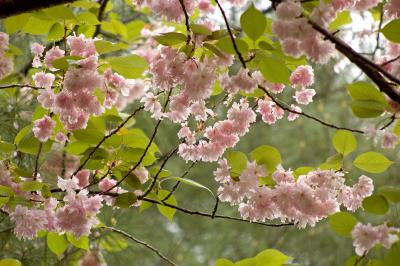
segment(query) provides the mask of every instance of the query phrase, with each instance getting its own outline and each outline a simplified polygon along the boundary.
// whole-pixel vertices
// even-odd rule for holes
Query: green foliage
[[[400,189],[399,187],[391,186],[381,186],[383,187],[379,187],[379,194],[381,194],[388,200],[393,203],[399,203],[400,201]]]
[[[361,118],[369,118],[378,116],[382,114],[386,108],[387,108],[388,104],[382,93],[377,90],[376,87],[366,82],[355,82],[357,83],[349,84],[347,88],[353,100],[351,103],[352,110],[355,115]]]
[[[125,238],[118,234],[112,233],[113,234],[108,234],[104,236],[100,239],[99,244],[100,248],[109,252],[119,252],[127,248],[129,245]]]
[[[120,194],[116,197],[115,202],[115,206],[117,206],[123,208],[129,208],[133,204],[135,203],[137,199],[136,195],[132,192],[126,192],[121,194]]]
[[[122,75],[126,78],[130,78],[132,79],[140,77],[144,71],[148,68],[148,64],[145,59],[137,55],[127,55],[129,56],[124,56],[108,58],[107,60],[109,63],[112,69]]]
[[[260,38],[263,34],[265,30],[267,22],[265,17],[264,14],[255,8],[254,5],[250,5],[248,9],[243,13],[240,19],[240,23],[243,30],[253,41],[255,41]]]
[[[363,208],[367,211],[374,214],[380,215],[384,215],[389,209],[389,204],[385,197],[380,195],[372,195],[372,196],[365,198],[362,203]]]
[[[289,81],[290,74],[288,69],[284,61],[276,57],[270,56],[264,56],[260,62],[259,67],[259,68],[265,79],[271,82],[276,83],[288,83]]]
[[[350,16],[350,11],[346,10],[341,12],[340,11],[336,17],[329,25],[329,29],[332,30],[337,30],[343,26],[351,23],[352,21],[351,14]]]
[[[353,165],[362,170],[371,173],[381,173],[387,170],[387,169],[393,162],[388,159],[383,155],[379,153],[375,152],[367,152],[357,156],[353,162]]]
[[[277,165],[281,163],[282,161],[281,155],[277,149],[271,146],[265,145],[258,147],[251,152],[251,158],[257,162],[257,164],[265,165],[268,171],[271,173],[275,170]]]
[[[171,223],[173,220],[173,218],[176,212],[176,209],[166,206],[158,204],[157,203],[157,208],[162,215],[165,216]],[[162,200],[168,196],[170,192],[166,190],[160,190],[159,192],[158,190],[157,198],[159,201],[163,203],[163,201]],[[164,202],[174,206],[177,206],[177,202],[175,197],[176,196],[172,195]]]
[[[4,259],[1,259],[0,262],[0,266],[22,266],[21,262],[19,260],[8,258]]]
[[[220,49],[225,52],[231,54],[236,54],[236,52],[233,45],[231,40],[230,37],[224,37],[226,38],[219,39],[216,43],[215,45]],[[247,54],[247,53],[249,49],[248,44],[244,41],[242,39],[236,38],[235,41],[238,49],[241,54],[243,55]]]
[[[66,234],[67,238],[68,241],[74,246],[81,249],[88,250],[89,250],[89,240],[88,236],[81,236],[78,240],[74,235],[70,234]]]
[[[390,249],[386,254],[384,258],[384,265],[387,266],[398,266],[400,259],[400,241],[395,242]]]
[[[231,168],[231,172],[232,176],[236,176],[234,177],[240,176],[241,173],[246,169],[247,165],[247,157],[244,153],[237,151],[229,151],[226,156],[228,164]]]
[[[351,232],[356,224],[357,223],[357,219],[351,214],[347,212],[339,212],[334,214],[329,217],[329,223],[331,228],[338,234],[345,237],[349,237],[351,236]]]
[[[216,266],[278,266],[287,265],[287,263],[291,261],[293,258],[288,256],[281,252],[275,249],[267,249],[259,253],[254,257],[241,260],[235,263],[227,259],[218,259],[216,262]]]
[[[332,142],[337,152],[345,156],[349,154],[355,150],[357,146],[357,142],[352,132],[345,130],[338,130],[333,137]]]
[[[214,193],[207,187],[193,180],[187,178],[183,178],[174,176],[171,176],[163,180],[175,180],[187,185],[203,189],[207,191],[213,196],[214,196]]]
[[[400,43],[400,19],[396,19],[391,21],[384,26],[381,31],[386,38],[387,39],[390,41],[397,43]]]
[[[58,234],[53,232],[48,232],[47,235],[47,245],[50,250],[51,251],[59,257],[62,255],[67,248],[69,244],[69,243],[65,234],[61,235]]]
[[[186,41],[187,37],[187,36],[181,33],[175,32],[169,32],[167,33],[166,33],[156,36],[153,37],[157,42],[163,45],[170,46],[182,43]]]

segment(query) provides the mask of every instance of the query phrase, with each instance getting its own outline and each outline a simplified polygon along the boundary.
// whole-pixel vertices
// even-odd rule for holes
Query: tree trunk
[[[0,18],[4,18],[22,13],[49,7],[66,3],[70,3],[76,0],[0,0]]]

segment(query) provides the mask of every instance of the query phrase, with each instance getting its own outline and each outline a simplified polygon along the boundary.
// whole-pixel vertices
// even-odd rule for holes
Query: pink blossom
[[[307,105],[313,101],[313,97],[314,97],[316,93],[314,89],[304,89],[304,88],[299,91],[296,91],[295,96],[292,97],[296,100],[296,101],[298,104]]]
[[[302,14],[303,10],[300,3],[298,2],[291,1],[288,1],[280,3],[276,9],[276,14],[279,19],[287,20],[291,20],[296,18]]]
[[[150,112],[151,114],[152,112],[152,117],[158,120],[162,118],[163,116],[162,109],[161,105],[156,97],[153,93],[146,93],[142,99],[141,100],[142,103],[144,103],[144,106],[145,110]]]
[[[260,99],[258,102],[257,112],[259,112],[262,116],[262,120],[266,123],[270,125],[276,123],[276,121],[282,118],[283,117],[283,113],[284,111],[272,101],[268,99],[263,99],[265,100]]]
[[[65,55],[65,51],[60,49],[58,46],[56,46],[47,51],[45,55],[44,60],[45,65],[51,69],[54,69],[53,65],[52,67],[52,62],[57,59],[62,57]]]
[[[314,73],[312,67],[311,67],[307,65],[303,65],[298,67],[297,67],[295,71],[291,73],[290,79],[291,85],[294,87],[299,87],[304,88],[313,85],[314,81]]]
[[[149,176],[149,174],[146,168],[142,166],[140,166],[140,167],[134,170],[134,173],[139,180],[141,184],[143,184],[148,180]]]
[[[293,171],[289,170],[285,170],[280,164],[277,169],[272,175],[273,180],[278,183],[289,182],[289,183],[294,182],[294,180]]]
[[[42,118],[35,121],[34,122],[34,126],[32,130],[35,136],[38,140],[42,142],[46,142],[50,137],[52,133],[55,126],[55,122],[48,116],[47,115]]]
[[[302,112],[301,108],[300,107],[293,104],[290,107],[291,110],[295,112],[289,112],[288,117],[287,116],[288,121],[293,121],[297,119],[300,115],[298,113]]]
[[[41,104],[44,108],[49,109],[53,106],[55,99],[55,95],[51,89],[46,89],[44,90],[40,90],[39,95],[37,98],[38,102],[41,103]]]
[[[71,68],[65,73],[64,84],[64,88],[69,91],[72,92],[77,92],[81,90],[86,89],[91,91],[95,89],[97,87],[101,86],[101,78],[97,72],[90,69],[80,68],[82,69],[75,68]]]
[[[357,223],[351,232],[353,240],[353,245],[358,256],[362,256],[364,255],[377,244],[381,244],[383,246],[388,249],[399,239],[396,234],[399,230],[394,228],[390,228],[385,224],[380,225],[376,226],[373,226],[369,223],[365,225],[361,223]],[[390,233],[390,230],[394,231],[394,234]]]
[[[13,69],[14,65],[12,59],[4,54],[3,55],[0,51],[0,79],[11,73]]]
[[[103,191],[108,191],[116,185],[117,181],[113,179],[108,178],[104,178],[103,180],[99,182],[99,186],[98,184],[100,190]]]
[[[384,131],[382,135],[382,148],[387,149],[394,149],[397,145],[399,140],[396,134],[394,134],[390,132]]]
[[[67,43],[71,50],[69,55],[75,56],[79,56],[84,58],[92,56],[97,54],[93,39],[89,38],[84,38],[86,37],[82,34],[78,35],[80,36],[68,36],[67,39]]]
[[[86,169],[82,170],[81,170],[74,176],[78,179],[78,183],[79,187],[83,188],[89,185],[89,183],[90,171]]]
[[[39,87],[47,89],[51,89],[51,87],[55,79],[55,75],[51,73],[37,72],[32,77],[35,82],[35,84],[38,88]]]
[[[64,144],[68,139],[68,138],[64,133],[60,132],[59,131],[56,135],[55,140],[62,144]]]
[[[384,6],[384,8],[385,16],[390,19],[393,19],[400,18],[400,0],[388,0]]]
[[[10,218],[15,224],[14,232],[16,236],[20,239],[32,239],[36,236],[37,232],[45,229],[46,219],[46,215],[44,211],[35,209],[29,209],[25,206],[17,205],[14,211],[10,213]]]
[[[31,44],[30,49],[31,47],[31,52],[36,56],[41,57],[43,55],[44,49],[45,49],[43,45],[40,44],[35,42],[36,43]]]
[[[218,162],[218,167],[213,173],[216,181],[223,184],[223,183],[227,183],[231,181],[230,167],[226,159],[220,159]]]

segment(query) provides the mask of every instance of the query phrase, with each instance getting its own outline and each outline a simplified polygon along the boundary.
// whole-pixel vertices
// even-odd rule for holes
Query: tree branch
[[[51,7],[57,5],[74,2],[76,0],[0,0],[0,18],[4,18],[15,15],[40,9],[45,8]]]
[[[134,237],[126,232],[116,228],[106,226],[102,227],[102,228],[110,230],[114,232],[122,235],[130,239],[139,244],[144,246],[152,251],[163,260],[170,264],[170,265],[177,266],[177,264],[175,263],[160,252],[160,251],[149,244]]]

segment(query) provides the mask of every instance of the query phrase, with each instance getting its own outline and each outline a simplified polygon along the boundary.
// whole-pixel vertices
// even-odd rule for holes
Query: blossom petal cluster
[[[258,165],[255,161],[247,163],[247,168],[242,172],[238,178],[231,177],[230,167],[225,159],[220,159],[218,168],[214,173],[216,181],[220,183],[218,194],[221,201],[228,202],[232,205],[237,205],[242,217],[254,221],[262,221],[275,219],[279,219],[283,222],[287,221],[295,223],[298,227],[303,228],[308,225],[313,226],[319,221],[340,210],[341,205],[345,206],[348,210],[354,211],[361,206],[362,200],[372,194],[373,188],[372,180],[368,177],[364,176],[360,176],[358,183],[350,187],[345,184],[345,180],[342,173],[331,170],[315,170],[303,175],[295,177],[292,171],[286,170],[280,166],[272,175],[275,185],[271,186],[260,185],[260,178],[266,177],[265,165]]]

